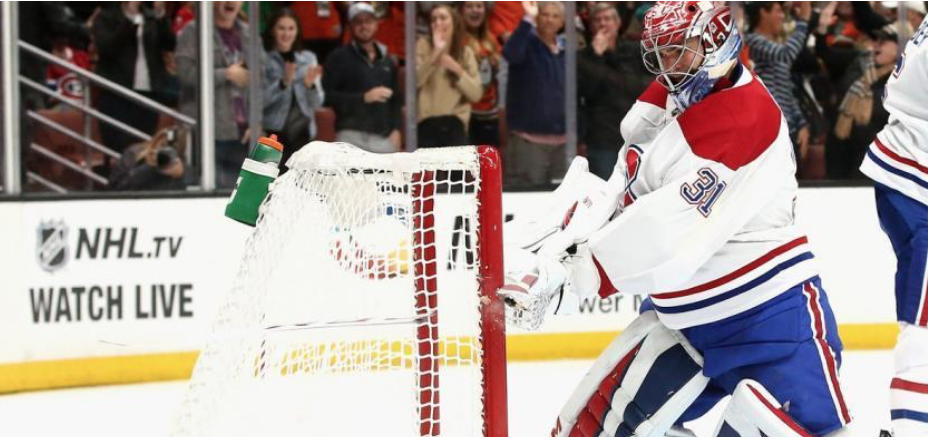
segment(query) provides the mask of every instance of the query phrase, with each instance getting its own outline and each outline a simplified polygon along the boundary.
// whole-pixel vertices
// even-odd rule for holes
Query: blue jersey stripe
[[[688,304],[677,306],[663,306],[653,303],[655,308],[658,312],[669,314],[675,314],[702,309],[739,295],[751,290],[766,282],[781,272],[803,261],[815,258],[811,252],[805,252],[781,263],[769,271],[743,285],[721,294],[707,299]]]
[[[921,422],[928,423],[928,413],[911,410],[901,409],[892,409],[891,412],[891,420],[899,420],[906,419]]]

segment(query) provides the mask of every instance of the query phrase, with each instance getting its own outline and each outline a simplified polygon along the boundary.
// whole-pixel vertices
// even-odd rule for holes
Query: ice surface
[[[185,381],[38,392],[0,396],[0,436],[88,436],[103,437],[131,435],[141,437],[166,436],[185,387]],[[510,435],[514,437],[547,436],[561,406],[592,361],[513,362],[509,367],[509,389]],[[842,387],[861,436],[878,436],[878,428],[888,428],[888,390],[892,368],[892,354],[888,351],[858,352],[845,352],[841,375]],[[689,425],[701,436],[711,435],[723,407],[724,401],[708,414]],[[360,419],[375,426],[377,412],[369,412],[370,416]],[[359,421],[359,411],[345,411],[346,417]]]

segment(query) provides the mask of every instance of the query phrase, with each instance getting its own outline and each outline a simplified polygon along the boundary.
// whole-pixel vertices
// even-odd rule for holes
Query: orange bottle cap
[[[275,149],[282,152],[284,147],[281,143],[277,141],[277,135],[272,135],[269,137],[259,137],[258,143],[266,145]]]

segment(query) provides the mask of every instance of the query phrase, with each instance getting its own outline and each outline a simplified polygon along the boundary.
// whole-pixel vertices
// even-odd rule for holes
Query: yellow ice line
[[[189,378],[197,357],[197,352],[179,352],[135,355],[80,358],[0,364],[0,394],[17,392],[88,386],[176,380]],[[619,331],[547,334],[510,334],[507,339],[507,359],[512,362],[527,361],[544,361],[564,359],[594,359],[618,335]],[[899,325],[892,324],[840,324],[839,329],[845,350],[883,350],[894,347]]]

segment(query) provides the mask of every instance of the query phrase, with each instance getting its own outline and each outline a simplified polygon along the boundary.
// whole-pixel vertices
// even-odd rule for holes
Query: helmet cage
[[[700,65],[704,62],[704,55],[699,49],[701,45],[686,44],[691,39],[685,37],[686,30],[677,30],[668,35],[655,37],[651,40],[642,42],[643,58],[646,69],[657,77],[657,80],[671,92],[676,92],[683,88],[698,73]],[[688,52],[692,53],[689,64],[679,68],[684,61]],[[664,44],[656,44],[661,40],[672,41]],[[676,56],[661,56],[667,54],[676,54]]]

